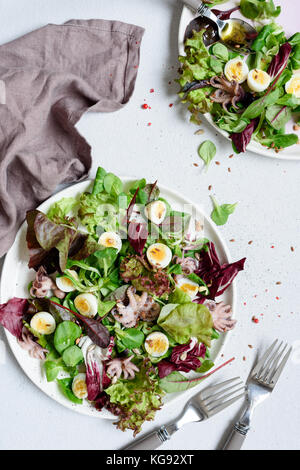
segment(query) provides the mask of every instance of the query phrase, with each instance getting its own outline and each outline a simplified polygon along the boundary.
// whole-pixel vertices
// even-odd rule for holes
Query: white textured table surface
[[[236,361],[218,375],[218,379],[233,374],[245,378],[258,352],[277,336],[295,345],[296,350],[281,378],[273,395],[256,413],[252,429],[244,445],[245,449],[300,449],[300,352],[300,315],[300,288],[299,284],[300,242],[299,190],[300,184],[300,163],[276,161],[249,153],[229,159],[232,147],[204,123],[204,136],[194,135],[196,127],[188,122],[188,115],[176,97],[177,43],[177,33],[182,4],[176,0],[69,0],[48,2],[41,0],[0,0],[1,21],[0,38],[1,44],[47,23],[60,23],[72,18],[96,18],[115,19],[140,25],[146,28],[141,50],[141,62],[134,94],[129,104],[121,111],[111,114],[92,114],[84,116],[78,127],[93,147],[93,177],[98,164],[118,174],[155,179],[181,192],[202,205],[209,214],[211,209],[208,186],[213,185],[212,191],[221,203],[240,202],[235,212],[221,231],[229,246],[233,259],[247,257],[246,270],[238,276],[237,326],[224,350],[224,360],[235,355]],[[131,440],[131,433],[118,432],[110,422],[82,416],[63,408],[38,390],[22,372],[9,350],[2,329],[0,335],[0,449],[118,449]],[[239,404],[205,423],[186,426],[164,447],[170,449],[215,449],[239,409]],[[208,173],[202,172],[197,150],[200,141],[211,138],[218,146],[217,160],[221,165],[212,163]],[[171,407],[158,413],[155,423],[146,423],[143,433],[176,416],[178,410]],[[144,99],[151,106],[151,110],[141,110]],[[251,321],[253,314],[259,318],[258,325]]]

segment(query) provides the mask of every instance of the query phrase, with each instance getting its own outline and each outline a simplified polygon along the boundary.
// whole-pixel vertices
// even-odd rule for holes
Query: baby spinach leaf
[[[212,49],[211,49],[214,56],[225,62],[227,62],[229,57],[229,52],[226,46],[223,44],[219,42],[218,42],[212,46]]]
[[[216,152],[216,147],[214,143],[209,140],[205,140],[207,141],[202,142],[198,149],[198,153],[200,157],[204,162],[207,169],[214,156],[215,158]]]
[[[128,329],[123,329],[125,330],[117,329],[115,330],[117,335],[117,337],[125,347],[125,348],[132,349],[138,348],[143,344],[145,336],[143,332],[135,328],[130,328]]]
[[[110,312],[113,307],[115,306],[116,302],[114,301],[100,301],[98,305],[98,313],[100,317],[106,316],[105,315],[109,312]]]
[[[65,378],[63,379],[58,379],[57,382],[61,391],[66,397],[67,398],[74,403],[78,404],[82,404],[83,400],[82,399],[78,399],[73,393],[72,389],[72,385],[73,379],[71,378]]]
[[[297,134],[276,134],[270,138],[260,138],[256,139],[262,144],[268,147],[280,148],[284,148],[297,144],[299,139]]]
[[[227,222],[229,215],[233,213],[237,204],[238,203],[232,204],[227,204],[219,205],[216,200],[212,195],[211,198],[214,206],[214,210],[212,211],[211,216],[212,220],[217,224],[215,225],[223,225]]]
[[[280,6],[275,7],[273,0],[241,0],[240,5],[241,12],[245,17],[253,20],[266,19],[270,19],[279,16],[281,10]]]
[[[122,192],[123,188],[123,184],[121,180],[117,176],[112,173],[107,173],[104,177],[103,182],[104,188],[107,193],[110,194],[115,197],[119,195]]]
[[[63,360],[66,365],[72,367],[76,366],[78,364],[84,360],[83,355],[81,350],[78,346],[74,345],[73,345],[64,350],[62,357]]]
[[[210,66],[214,72],[218,75],[222,74],[223,70],[223,64],[219,60],[214,57],[210,57],[209,61],[210,65]]]
[[[81,335],[82,331],[80,327],[75,323],[71,321],[64,321],[58,325],[55,332],[54,337],[54,345],[56,349],[60,354],[66,349],[70,346],[74,344],[76,339]]]

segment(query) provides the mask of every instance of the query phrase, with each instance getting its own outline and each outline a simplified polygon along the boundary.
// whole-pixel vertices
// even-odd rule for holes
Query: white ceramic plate
[[[297,27],[297,20],[294,19],[300,16],[300,4],[299,0],[289,0],[288,8],[283,8],[280,16],[275,21],[283,26],[288,38],[290,36],[299,30],[299,24]],[[247,148],[247,150],[255,153],[261,155],[277,159],[292,160],[300,160],[300,145],[294,145],[283,150],[277,153],[272,149],[265,148],[257,142],[251,141]],[[184,56],[184,37],[187,26],[195,16],[194,12],[184,5],[183,8],[179,26],[179,39],[178,37],[179,54]],[[231,142],[229,135],[226,131],[222,130],[214,123],[210,114],[206,113],[204,116],[209,123],[214,127],[216,131],[224,136],[227,140]],[[226,10],[235,6],[240,3],[232,0],[224,4],[219,5],[214,8],[221,10]],[[287,133],[295,132],[292,128],[294,123],[289,123],[287,127],[286,126]],[[234,12],[233,17],[245,18],[237,12]],[[300,139],[300,135],[298,131],[299,137]]]
[[[23,298],[28,296],[27,287],[28,283],[34,279],[34,271],[28,269],[28,252],[26,244],[26,226],[24,222],[17,235],[13,245],[7,254],[3,266],[1,286],[1,303],[7,302],[12,297],[19,297]],[[48,383],[43,371],[42,362],[38,360],[30,358],[28,354],[18,344],[16,340],[9,332],[5,331],[11,349],[20,366],[34,384],[49,396],[59,403],[79,413],[106,419],[116,419],[113,415],[105,410],[99,412],[86,401],[81,405],[74,404],[67,399],[62,395],[55,382]],[[166,198],[175,210],[182,210],[185,204],[191,205],[194,214],[199,218],[204,220],[204,235],[209,239],[215,243],[218,254],[222,262],[230,262],[230,258],[228,250],[223,240],[217,231],[213,222],[207,217],[203,213],[199,207],[186,198],[167,188],[159,185],[162,197]],[[46,212],[53,203],[59,200],[63,197],[73,197],[89,189],[91,185],[91,181],[85,181],[67,188],[56,194],[39,206],[40,211]],[[228,332],[216,340],[211,350],[212,356],[212,361],[216,359],[228,336]],[[234,284],[227,289],[224,295],[218,298],[232,305],[233,311],[235,302],[235,288]],[[182,396],[182,392],[166,396],[165,404],[170,403]],[[125,177],[121,180],[126,184],[134,179]]]

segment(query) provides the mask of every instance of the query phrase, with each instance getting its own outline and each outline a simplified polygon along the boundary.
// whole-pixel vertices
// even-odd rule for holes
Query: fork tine
[[[263,356],[261,358],[253,369],[250,374],[250,377],[252,377],[258,373],[263,365],[264,365],[265,361],[268,357],[271,352],[278,341],[278,339],[276,339],[273,343],[267,350]]]
[[[206,407],[207,406],[211,403],[211,402],[216,400],[217,398],[222,397],[223,394],[224,396],[224,393],[228,392],[238,386],[243,384],[243,382],[242,381],[235,384],[230,387],[225,388],[225,389],[218,392],[205,398],[203,401]],[[209,400],[209,402],[206,401]]]
[[[270,381],[270,384],[274,387],[276,384],[280,376],[287,361],[291,353],[293,348],[291,346],[288,351],[285,355],[276,371]]]
[[[280,350],[283,344],[283,342],[282,340],[278,347],[275,348],[275,350],[269,357],[265,364],[261,369],[257,375],[258,378],[264,380],[268,374],[271,368],[272,366],[273,368],[273,363],[277,361],[280,357],[282,353],[279,353]]]
[[[264,373],[259,379],[264,381],[268,383],[271,376],[273,375],[277,368],[281,358],[282,358],[285,352],[286,352],[287,344],[284,344],[283,348],[281,348],[283,344],[283,340],[280,345],[281,346],[276,349],[276,351],[272,356],[272,360],[269,365],[268,370],[265,370]]]
[[[226,408],[241,398],[247,395],[247,391],[245,391],[245,392],[229,400],[228,400],[224,403],[217,405],[208,411],[208,416],[210,417]]]
[[[245,390],[245,386],[243,386],[231,392],[221,396],[220,399],[213,399],[208,402],[204,402],[205,407],[209,410],[211,405],[215,405],[220,404],[225,400],[230,397],[235,393],[242,391],[240,390]]]
[[[200,398],[203,400],[207,399],[210,395],[211,393],[215,392],[220,389],[224,386],[231,383],[236,380],[239,379],[240,381],[240,377],[234,377],[234,378],[224,381],[216,385],[209,386],[202,390],[199,394]]]

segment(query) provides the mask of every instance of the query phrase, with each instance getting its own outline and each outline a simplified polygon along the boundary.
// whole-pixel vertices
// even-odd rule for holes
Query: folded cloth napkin
[[[75,125],[85,111],[95,111],[110,112],[122,108],[128,101],[134,89],[138,66],[140,45],[144,30],[137,26],[115,21],[95,20],[71,20],[62,25],[50,24],[9,43],[0,46],[0,257],[10,248],[20,224],[24,219],[27,211],[34,208],[53,193],[58,184],[79,181],[87,177],[91,164],[91,148],[84,138],[76,131]]]

